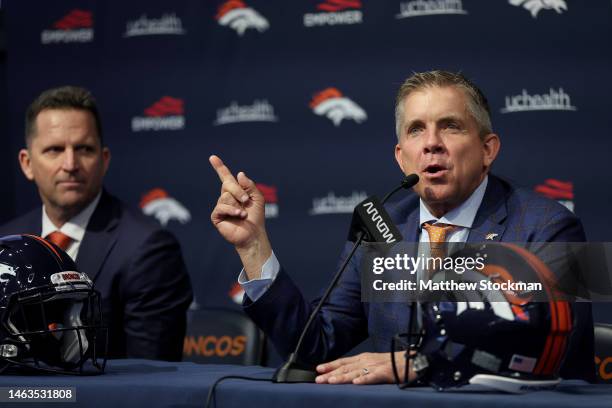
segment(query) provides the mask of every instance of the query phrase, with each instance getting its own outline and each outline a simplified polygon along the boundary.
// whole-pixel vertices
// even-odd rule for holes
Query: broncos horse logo
[[[144,195],[141,201],[140,206],[144,214],[155,217],[160,222],[163,227],[167,226],[168,222],[173,219],[178,221],[183,224],[188,223],[191,219],[191,214],[182,204],[175,199],[169,196],[167,192],[162,189],[156,188]]]
[[[543,9],[554,9],[557,13],[561,14],[563,11],[567,10],[567,6],[565,0],[509,0],[509,3],[514,6],[522,6],[526,9],[531,12],[533,18],[536,18],[538,13]]]
[[[367,119],[367,114],[361,107],[351,100],[343,95],[338,89],[331,87],[315,94],[309,105],[315,114],[329,118],[333,122],[335,126],[339,126],[342,120],[347,119],[351,119],[359,123]]]
[[[0,283],[4,283],[8,282],[11,278],[16,276],[16,273],[15,268],[9,265],[2,263],[0,263]]]
[[[249,7],[241,0],[229,0],[221,5],[216,16],[217,21],[223,26],[228,26],[236,31],[241,37],[247,29],[252,28],[260,32],[262,32],[269,28],[269,24],[267,20],[255,10]]]

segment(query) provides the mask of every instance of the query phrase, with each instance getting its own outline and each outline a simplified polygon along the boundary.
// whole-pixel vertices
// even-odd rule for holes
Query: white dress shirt
[[[42,207],[42,231],[41,235],[43,238],[53,232],[57,231],[61,232],[71,238],[71,242],[65,252],[74,260],[76,260],[80,246],[86,231],[86,228],[93,213],[101,197],[101,191],[91,203],[87,205],[84,209],[59,228],[50,220],[46,212],[45,206]]]

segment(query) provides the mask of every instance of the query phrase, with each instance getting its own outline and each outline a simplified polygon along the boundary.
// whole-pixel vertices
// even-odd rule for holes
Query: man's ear
[[[104,173],[105,175],[107,171],[110,163],[111,157],[111,153],[109,148],[107,147],[103,147],[102,150],[102,154],[104,169]]]
[[[403,162],[401,153],[402,153],[400,144],[398,143],[395,147],[395,158],[400,168],[405,175],[406,173],[404,170],[404,164]]]
[[[25,176],[28,180],[33,181],[34,177],[33,172],[31,166],[31,159],[29,150],[24,148],[19,151],[18,158],[20,165],[21,169]]]
[[[500,139],[498,135],[494,133],[491,133],[486,135],[483,139],[484,160],[483,160],[485,167],[489,168],[498,155],[501,145]]]

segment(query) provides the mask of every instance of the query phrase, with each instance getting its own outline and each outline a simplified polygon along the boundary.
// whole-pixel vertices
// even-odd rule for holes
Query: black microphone
[[[414,186],[419,179],[415,173],[405,177],[400,185],[385,196],[381,202],[374,196],[368,198],[357,205],[354,211],[349,236],[349,240],[355,243],[349,254],[336,274],[315,308],[312,312],[302,331],[294,351],[283,365],[277,369],[273,377],[273,381],[279,383],[314,382],[317,375],[315,366],[299,362],[297,357],[307,331],[339,280],[358,247],[365,240],[371,242],[395,242],[403,240],[401,234],[394,224],[383,205],[392,195],[401,189],[408,189]]]

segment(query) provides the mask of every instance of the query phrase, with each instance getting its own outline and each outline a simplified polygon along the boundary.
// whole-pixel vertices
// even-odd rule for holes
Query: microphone
[[[327,300],[362,241],[373,242],[386,242],[390,243],[403,240],[401,234],[382,205],[394,194],[401,189],[408,189],[412,187],[418,182],[419,178],[415,173],[405,177],[399,186],[390,192],[380,202],[376,197],[372,196],[358,204],[354,211],[349,234],[349,240],[355,243],[350,252],[311,314],[302,331],[294,351],[289,356],[288,360],[280,367],[276,371],[273,377],[273,382],[280,383],[314,382],[317,375],[315,366],[298,361],[298,354],[306,334],[309,328],[322,307]]]

